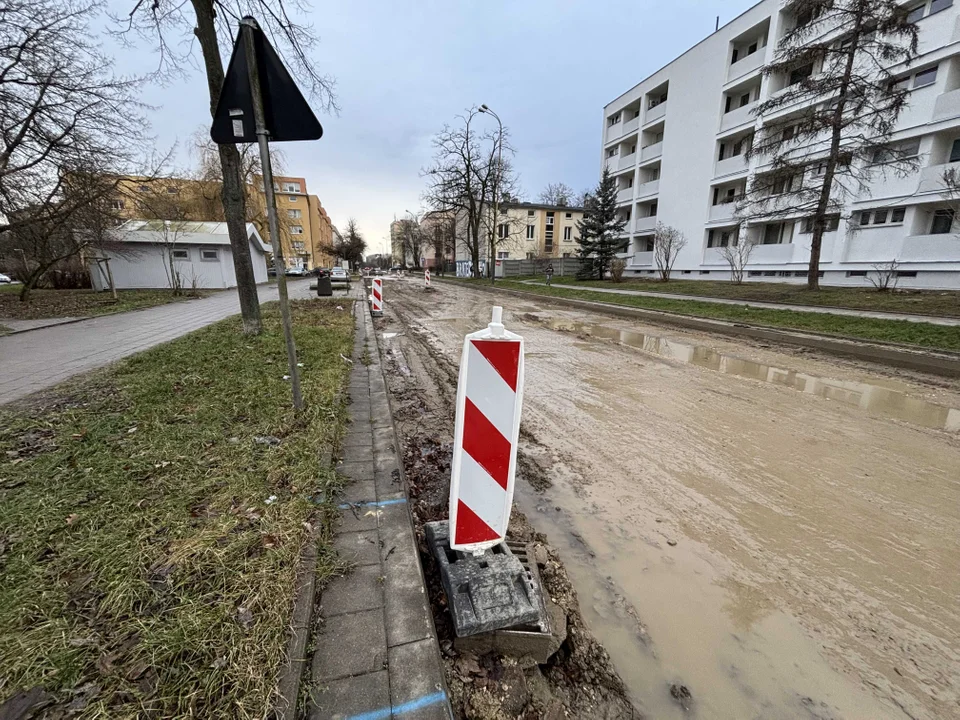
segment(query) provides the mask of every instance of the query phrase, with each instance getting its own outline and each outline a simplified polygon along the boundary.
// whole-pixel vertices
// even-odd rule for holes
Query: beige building
[[[583,217],[583,208],[522,202],[501,205],[501,216],[497,230],[499,240],[498,259],[529,259],[575,257],[580,249],[577,224]]]
[[[118,197],[113,200],[114,209],[125,219],[153,219],[215,222],[224,220],[219,182],[184,178],[148,179],[132,177],[122,179],[118,186]],[[332,245],[333,227],[329,217],[316,195],[308,194],[305,178],[278,176],[274,180],[281,243],[286,267],[309,269],[333,265],[329,250]],[[254,224],[265,242],[269,238],[265,195],[261,178],[254,175],[253,182],[247,185],[247,219]]]

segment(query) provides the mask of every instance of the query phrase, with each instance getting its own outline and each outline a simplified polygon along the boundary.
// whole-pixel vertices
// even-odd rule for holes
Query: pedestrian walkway
[[[960,326],[960,318],[934,316],[840,308],[785,304],[759,301],[709,297],[688,295],[586,286],[572,286],[556,284],[553,287],[571,287],[592,292],[644,297],[692,301],[778,310],[784,310],[888,320],[897,320],[946,326]],[[547,286],[544,282],[529,280],[521,282],[528,285]]]
[[[200,299],[190,300],[139,310],[92,318],[69,324],[63,324],[0,337],[0,405],[52,386],[74,375],[101,367],[138,352],[173,339],[240,312],[237,290],[231,289]],[[288,283],[290,298],[304,298],[309,296],[309,278]],[[278,299],[278,293],[275,284],[258,288],[261,303]]]
[[[452,717],[444,685],[440,655],[419,559],[400,466],[397,443],[371,319],[363,299],[356,301],[356,333],[350,389],[350,427],[344,443],[344,460],[338,471],[352,479],[341,502],[342,519],[334,542],[341,557],[353,566],[349,573],[330,582],[322,591],[319,612],[321,618],[314,638],[309,705],[309,720],[368,720],[401,717],[405,720],[448,720]]]

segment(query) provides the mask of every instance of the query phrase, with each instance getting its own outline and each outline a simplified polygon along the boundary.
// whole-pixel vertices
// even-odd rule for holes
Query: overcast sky
[[[283,144],[289,175],[306,177],[309,192],[317,195],[339,227],[355,216],[372,252],[388,250],[389,222],[409,210],[418,211],[423,187],[420,170],[431,163],[431,136],[471,105],[487,103],[511,130],[517,168],[526,197],[533,200],[546,183],[563,181],[578,191],[594,185],[599,177],[602,107],[713,31],[717,14],[725,24],[756,2],[749,0],[328,0],[314,3],[307,18],[320,40],[313,56],[320,70],[336,78],[340,116],[317,113],[326,132],[319,142]],[[143,99],[158,108],[152,117],[153,133],[160,148],[179,142],[181,165],[190,166],[190,137],[200,126],[210,126],[205,79],[198,69],[190,78],[147,88]],[[156,63],[146,46],[116,51],[122,72],[147,71]],[[110,0],[113,10],[128,13],[131,2]]]

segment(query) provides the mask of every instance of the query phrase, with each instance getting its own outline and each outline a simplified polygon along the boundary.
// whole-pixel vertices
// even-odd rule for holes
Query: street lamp
[[[502,181],[502,155],[503,127],[502,122],[498,115],[484,103],[479,108],[479,112],[492,115],[497,121],[499,126],[497,170],[494,185],[494,216],[492,226],[490,232],[490,261],[491,283],[495,284],[495,234],[499,220],[500,185]]]

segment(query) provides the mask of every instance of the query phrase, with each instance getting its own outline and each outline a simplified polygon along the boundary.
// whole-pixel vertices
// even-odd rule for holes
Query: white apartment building
[[[682,230],[688,241],[673,267],[676,278],[729,279],[731,270],[718,249],[736,235],[735,201],[763,159],[745,162],[744,154],[763,119],[751,112],[758,103],[787,86],[791,79],[762,76],[763,65],[772,61],[779,38],[797,22],[782,0],[764,0],[604,107],[602,161],[616,178],[622,216],[629,220],[625,231],[631,239],[628,275],[654,275],[653,232],[658,220]],[[899,287],[960,289],[960,220],[945,196],[942,179],[945,168],[960,167],[960,4],[950,0],[916,0],[907,6],[919,29],[919,57],[908,67],[890,68],[910,88],[909,105],[901,114],[892,140],[917,152],[921,168],[905,177],[877,175],[868,193],[851,200],[824,238],[821,256],[822,283],[832,285],[868,285],[867,274],[883,262],[898,261]],[[750,257],[745,279],[803,282],[809,260],[811,227],[803,216],[746,229],[758,242]]]

